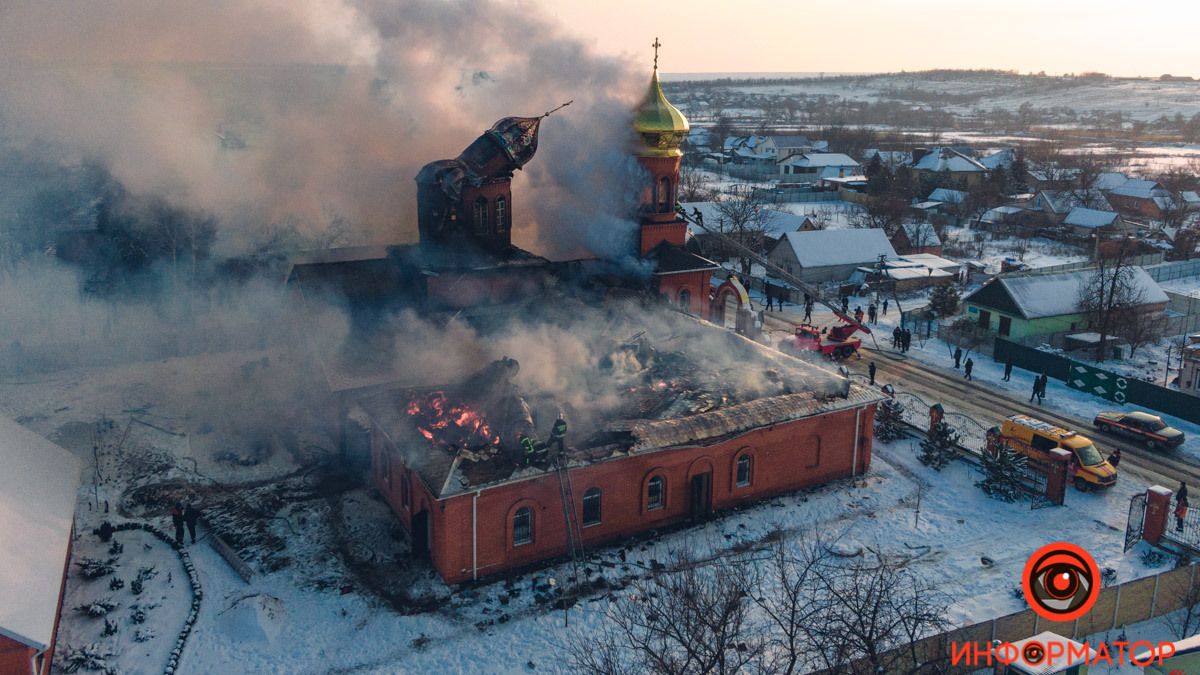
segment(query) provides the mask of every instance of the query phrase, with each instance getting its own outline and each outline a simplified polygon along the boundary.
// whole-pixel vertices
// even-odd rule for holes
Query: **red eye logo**
[[[1022,584],[1025,598],[1032,609],[1040,616],[1051,621],[1061,622],[1074,620],[1089,611],[1096,601],[1100,590],[1100,576],[1098,567],[1093,558],[1079,546],[1065,542],[1057,542],[1040,548],[1027,561],[1022,578]]]

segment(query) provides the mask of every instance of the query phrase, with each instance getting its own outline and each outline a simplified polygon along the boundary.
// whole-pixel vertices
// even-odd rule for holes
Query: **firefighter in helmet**
[[[560,456],[565,452],[565,435],[567,431],[567,424],[561,415],[555,421],[551,433],[551,444],[555,445]]]
[[[518,439],[520,446],[523,452],[524,463],[527,467],[533,463],[535,454],[537,449],[535,439],[521,432]]]

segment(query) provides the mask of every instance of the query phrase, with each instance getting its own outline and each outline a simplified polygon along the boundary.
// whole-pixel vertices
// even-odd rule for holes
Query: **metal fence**
[[[1109,400],[1137,405],[1200,424],[1200,402],[1196,397],[1137,379],[1082,364],[1089,371],[1098,371],[1113,381],[1122,380],[1121,392],[1123,400],[1118,400],[1112,396],[1105,396]],[[1051,377],[1066,382],[1071,375],[1072,360],[1057,354],[1046,352],[998,337],[994,339],[993,357],[996,362],[1006,363],[1010,361],[1017,367],[1037,373],[1044,373]]]
[[[1157,264],[1145,266],[1146,272],[1157,282],[1162,282],[1196,276],[1200,276],[1200,259]]]

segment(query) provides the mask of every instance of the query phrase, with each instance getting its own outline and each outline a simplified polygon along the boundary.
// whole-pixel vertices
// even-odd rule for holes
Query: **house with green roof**
[[[1081,293],[1096,272],[1093,268],[1052,274],[1026,274],[996,277],[963,299],[967,314],[981,327],[1003,336],[1015,338],[1086,329],[1089,321],[1079,305]],[[1166,294],[1141,267],[1133,267],[1131,282],[1141,295],[1141,302],[1137,311],[1151,314],[1164,312],[1168,299]]]

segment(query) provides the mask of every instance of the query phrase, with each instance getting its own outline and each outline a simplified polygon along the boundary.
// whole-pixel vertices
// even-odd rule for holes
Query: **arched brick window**
[[[661,475],[655,475],[647,481],[646,506],[647,510],[657,510],[665,507],[666,499],[666,479]]]
[[[673,202],[671,193],[672,189],[671,182],[669,177],[662,177],[658,184],[658,211],[661,213],[669,212],[673,206]]]
[[[513,547],[529,544],[533,542],[533,515],[532,510],[528,507],[520,507],[513,516]]]
[[[477,234],[487,234],[489,230],[488,215],[488,200],[482,197],[477,199],[474,205],[473,218],[473,231]]]
[[[750,485],[752,481],[753,457],[748,453],[741,453],[736,460],[736,465],[735,484],[739,487],[745,487]]]
[[[600,524],[601,520],[601,490],[598,488],[591,488],[584,493],[583,502],[582,525],[586,527]]]
[[[508,227],[508,217],[507,202],[505,197],[498,197],[495,201],[495,232],[500,233],[507,231]]]

